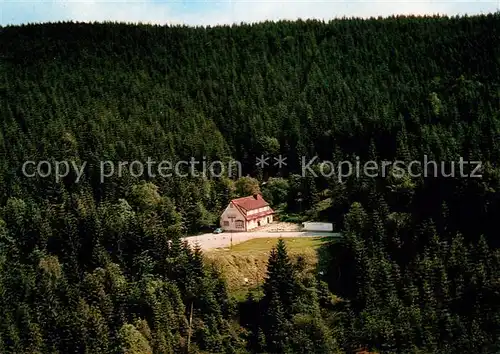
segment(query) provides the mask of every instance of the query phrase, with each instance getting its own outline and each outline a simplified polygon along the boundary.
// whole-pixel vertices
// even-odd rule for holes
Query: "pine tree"
[[[275,353],[284,353],[288,352],[289,344],[289,336],[291,328],[286,311],[282,305],[279,293],[275,292],[268,295],[270,298],[269,306],[267,311],[264,316],[265,320],[265,327],[266,347],[268,352]]]
[[[297,295],[297,281],[294,268],[289,258],[286,247],[283,239],[279,239],[275,248],[272,249],[268,260],[267,275],[263,286],[264,292],[264,303],[270,304],[274,296],[278,296],[278,301],[282,304],[285,315],[289,317],[293,308],[295,299]]]

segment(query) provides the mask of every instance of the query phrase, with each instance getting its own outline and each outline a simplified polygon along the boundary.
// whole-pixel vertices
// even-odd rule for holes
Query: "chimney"
[[[254,199],[258,200],[256,199],[258,199],[258,194],[253,194]]]

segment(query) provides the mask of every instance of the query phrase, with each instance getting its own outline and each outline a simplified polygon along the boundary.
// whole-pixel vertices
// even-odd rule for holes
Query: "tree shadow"
[[[321,237],[321,245],[316,249],[318,260],[318,275],[319,279],[326,282],[331,292],[340,297],[350,297],[354,294],[355,286],[354,271],[353,267],[354,263],[354,259],[352,251],[348,248],[344,239],[340,237]]]

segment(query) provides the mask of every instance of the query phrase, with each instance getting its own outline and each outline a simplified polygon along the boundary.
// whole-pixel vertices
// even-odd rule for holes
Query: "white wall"
[[[309,231],[325,231],[329,232],[333,231],[333,225],[332,223],[312,222],[303,222],[304,230]]]
[[[230,207],[231,203],[225,210],[222,214],[220,220],[220,226],[223,230],[228,231],[245,231],[245,219],[241,212],[237,208],[233,206],[232,208]],[[236,228],[236,221],[237,221],[239,220],[243,221],[243,228]],[[229,223],[227,224],[229,225],[225,225],[225,222]],[[232,219],[231,216],[235,216]]]
[[[268,217],[269,219],[269,223],[272,223],[273,221],[273,215],[269,215],[258,219],[250,220],[247,225],[247,230],[250,230],[259,226],[258,222],[260,221],[260,226],[263,226],[268,224]]]
[[[264,207],[248,211],[248,213],[246,214],[251,215],[256,214],[262,212],[269,210],[269,208],[271,207],[267,206],[265,207]]]

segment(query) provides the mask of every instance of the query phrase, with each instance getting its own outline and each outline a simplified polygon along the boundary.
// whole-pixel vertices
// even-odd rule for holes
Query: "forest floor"
[[[258,288],[265,279],[267,267],[267,263],[272,247],[276,245],[278,238],[274,237],[272,238],[257,238],[235,245],[231,248],[217,249],[211,250],[204,253],[208,262],[215,263],[222,271],[223,275],[227,281],[230,293],[238,299],[243,299],[250,290]],[[322,254],[321,249],[333,240],[331,237],[298,237],[294,238],[283,238],[286,245],[289,256],[294,262],[300,257],[302,257],[308,270],[314,270],[317,266]]]

